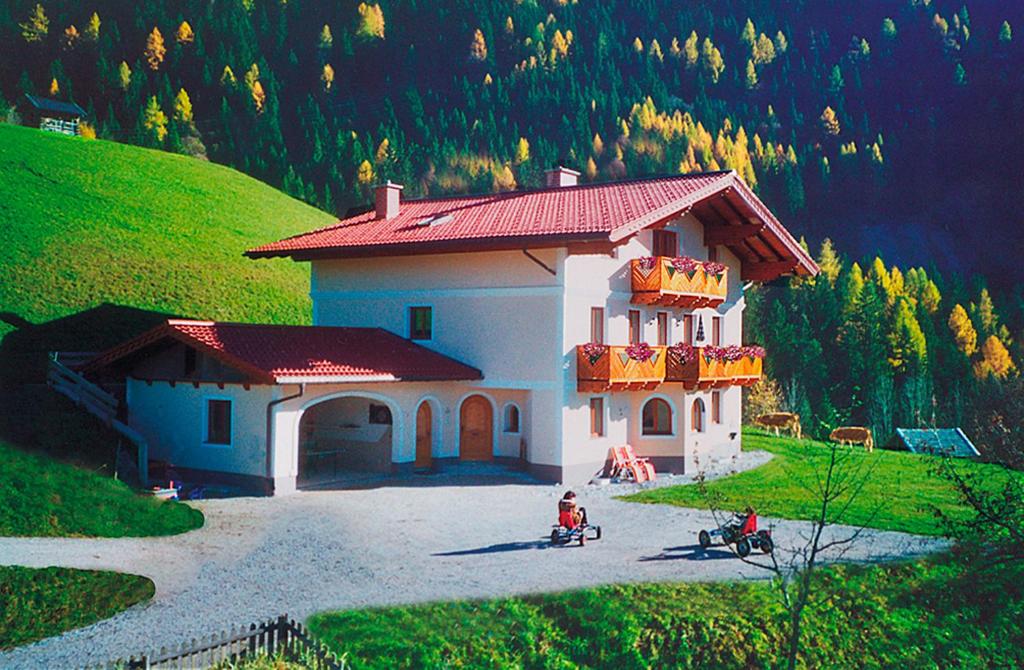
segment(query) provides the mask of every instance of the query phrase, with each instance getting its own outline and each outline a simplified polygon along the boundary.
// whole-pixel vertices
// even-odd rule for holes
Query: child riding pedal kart
[[[753,549],[758,549],[765,554],[773,553],[774,545],[771,535],[771,530],[757,530],[757,516],[755,510],[748,506],[744,513],[734,513],[730,519],[724,523],[717,529],[700,531],[698,538],[701,548],[706,550],[712,543],[712,538],[720,538],[724,545],[735,544],[736,553],[742,558],[748,557]]]
[[[596,540],[601,538],[601,526],[589,525],[585,508],[577,506],[575,493],[568,490],[558,504],[559,513],[558,524],[554,525],[550,535],[551,545],[564,545],[576,540],[582,547],[588,539]]]

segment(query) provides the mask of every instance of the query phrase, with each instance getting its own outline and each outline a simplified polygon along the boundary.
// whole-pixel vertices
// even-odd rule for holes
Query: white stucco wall
[[[189,383],[152,382],[151,384],[129,377],[126,382],[127,403],[129,410],[128,423],[147,438],[150,458],[164,460],[183,467],[260,477],[265,476],[265,444],[266,408],[277,389],[269,386],[251,386],[247,391],[242,385],[225,384],[223,389],[212,383],[203,383],[196,387]],[[208,399],[232,400],[231,445],[207,444],[205,404]]]

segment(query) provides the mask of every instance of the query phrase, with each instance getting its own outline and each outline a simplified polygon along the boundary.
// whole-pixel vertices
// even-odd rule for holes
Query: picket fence
[[[234,662],[238,662],[263,652],[270,656],[281,654],[286,660],[298,661],[311,670],[343,670],[348,666],[312,636],[302,624],[282,615],[277,618],[232,629],[211,635],[208,639],[194,639],[174,649],[162,648],[157,652],[110,661],[104,664],[87,666],[82,670],[152,670],[176,668],[203,669]]]

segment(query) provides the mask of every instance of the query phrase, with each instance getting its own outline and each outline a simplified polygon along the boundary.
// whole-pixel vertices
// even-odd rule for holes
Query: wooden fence
[[[193,639],[176,649],[162,648],[157,652],[116,660],[100,665],[88,666],[83,670],[153,670],[175,668],[202,669],[238,662],[261,653],[271,656],[280,655],[288,660],[299,663],[310,670],[345,670],[346,664],[311,635],[303,625],[282,615],[277,618],[211,635],[206,641]]]

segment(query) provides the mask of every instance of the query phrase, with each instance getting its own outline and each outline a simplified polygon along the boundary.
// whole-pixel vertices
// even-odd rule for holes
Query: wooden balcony
[[[666,346],[651,346],[652,356],[647,360],[636,360],[628,355],[626,346],[614,346],[594,347],[590,345],[579,345],[577,349],[577,388],[579,392],[593,393],[614,390],[618,391],[631,390],[649,390],[655,388],[665,380],[666,370]]]
[[[631,265],[632,303],[638,304],[660,305],[687,308],[716,307],[726,300],[728,282],[728,270],[724,268],[720,274],[709,274],[702,263],[693,259],[662,257],[633,258]]]
[[[666,372],[665,381],[671,383],[682,383],[686,390],[722,388],[730,386],[748,386],[757,382],[762,377],[763,363],[763,356],[742,356],[735,360],[724,360],[707,356],[706,347],[693,348],[690,357],[685,361],[673,351],[667,351]]]

